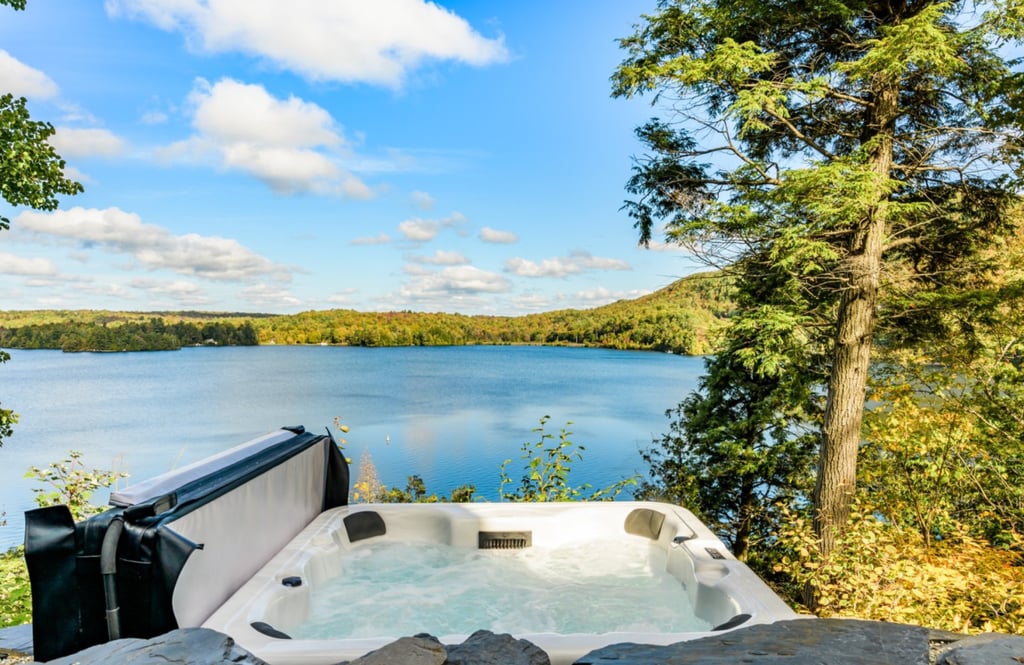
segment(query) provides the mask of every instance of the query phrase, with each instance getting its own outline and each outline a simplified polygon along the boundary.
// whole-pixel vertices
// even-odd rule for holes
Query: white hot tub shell
[[[796,618],[796,614],[744,564],[733,557],[718,539],[690,512],[674,505],[651,502],[570,502],[564,503],[364,504],[334,508],[320,514],[211,615],[202,625],[229,634],[243,647],[273,665],[326,665],[356,658],[404,636],[392,634],[384,624],[375,637],[327,639],[290,639],[287,631],[305,621],[318,588],[344,574],[346,557],[367,544],[385,542],[434,542],[458,548],[507,547],[503,539],[515,540],[528,533],[530,547],[557,548],[591,540],[645,539],[658,556],[651,560],[663,563],[674,584],[678,584],[698,618],[713,628],[703,632],[606,632],[598,634],[515,633],[546,651],[554,664],[572,662],[593,649],[619,642],[666,644],[693,639],[742,626]],[[469,635],[436,635],[445,644],[462,643]]]
[[[377,559],[376,543],[430,543],[468,550],[530,547],[533,551],[569,549],[584,543],[613,543],[586,556],[575,574],[610,571],[623,564],[607,552],[641,552],[654,589],[671,588],[668,616],[680,616],[682,606],[703,628],[687,632],[665,626],[649,609],[657,602],[643,595],[635,615],[646,614],[646,620],[583,633],[567,628],[557,632],[498,630],[529,640],[547,652],[553,663],[570,663],[594,649],[617,642],[669,644],[743,626],[796,618],[796,614],[739,560],[689,511],[669,504],[645,502],[497,503],[348,505],[348,466],[332,437],[295,427],[273,431],[202,461],[113,493],[110,510],[75,524],[66,505],[26,512],[26,558],[33,592],[33,636],[38,660],[49,661],[119,637],[149,638],[179,627],[207,626],[232,636],[240,645],[273,665],[326,665],[356,658],[401,637],[393,626],[371,620],[359,637],[328,639],[290,639],[287,632],[307,621],[317,591],[340,584],[343,600],[354,558]],[[435,635],[445,644],[463,643],[469,633]],[[469,557],[490,563],[501,559],[485,552]],[[364,595],[380,606],[373,582]],[[558,604],[543,601],[531,606],[548,611]],[[591,597],[583,595],[584,612]]]

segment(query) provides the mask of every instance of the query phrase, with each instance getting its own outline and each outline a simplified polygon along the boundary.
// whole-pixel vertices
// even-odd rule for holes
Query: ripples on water
[[[185,349],[175,352],[111,354],[65,354],[58,351],[11,351],[12,360],[0,366],[0,404],[21,414],[14,434],[0,449],[0,511],[7,511],[8,526],[0,528],[0,549],[22,542],[22,511],[33,507],[32,488],[40,485],[23,477],[27,469],[61,459],[71,450],[81,450],[89,467],[123,469],[138,481],[212,454],[281,426],[299,424],[317,432],[331,426],[336,415],[351,427],[346,452],[357,468],[363,450],[369,450],[384,484],[403,487],[409,474],[421,474],[428,491],[446,495],[462,483],[474,484],[482,498],[497,500],[500,462],[512,457],[511,477],[518,479],[520,447],[538,436],[532,432],[541,416],[551,415],[547,430],[556,436],[566,421],[573,421],[571,441],[586,446],[583,462],[575,464],[572,482],[602,487],[644,470],[638,451],[667,429],[666,409],[674,407],[695,385],[702,371],[702,359],[655,353],[548,347],[408,347],[383,349],[269,346]]]
[[[709,630],[711,625],[697,618],[682,585],[665,571],[665,555],[645,541],[618,539],[551,549],[534,547],[511,551],[465,549],[436,543],[373,543],[346,553],[341,574],[312,590],[311,616],[302,624],[284,629],[292,638],[307,639],[394,637],[425,632],[434,635],[467,635],[482,627],[498,633],[536,633],[681,632]]]

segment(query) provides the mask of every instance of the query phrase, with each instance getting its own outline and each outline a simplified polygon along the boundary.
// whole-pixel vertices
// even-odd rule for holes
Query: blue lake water
[[[703,370],[702,359],[669,354],[558,347],[420,347],[382,348],[264,346],[223,348],[190,348],[175,352],[111,354],[67,354],[57,351],[11,351],[12,360],[0,366],[0,405],[17,411],[21,419],[0,450],[0,511],[6,511],[8,525],[0,528],[0,549],[23,541],[23,511],[34,507],[32,488],[42,485],[24,477],[28,468],[64,458],[70,450],[81,451],[88,467],[115,468],[130,473],[129,484],[202,458],[281,426],[298,424],[315,431],[332,428],[336,416],[351,428],[345,453],[353,460],[353,480],[363,451],[368,449],[384,484],[404,487],[407,475],[420,474],[429,492],[444,494],[465,482],[475,485],[480,498],[498,499],[500,463],[512,457],[511,478],[519,479],[521,444],[538,440],[533,430],[543,415],[549,415],[548,431],[556,436],[567,421],[572,421],[570,440],[585,447],[583,460],[574,465],[572,482],[602,487],[646,470],[638,452],[669,427],[665,413],[694,388]],[[103,489],[96,498],[104,504],[109,493]]]

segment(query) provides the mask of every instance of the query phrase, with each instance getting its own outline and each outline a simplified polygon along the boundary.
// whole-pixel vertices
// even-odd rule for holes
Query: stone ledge
[[[852,619],[819,619],[807,618],[741,628],[708,637],[664,646],[627,643],[615,644],[592,651],[576,661],[578,665],[796,665],[1016,665],[1024,662],[1024,636],[993,634],[969,636],[899,624]],[[171,665],[218,665],[225,662],[241,665],[265,665],[263,661],[235,644],[230,637],[206,628],[180,629],[149,640],[125,639],[97,646],[51,662],[47,665]],[[531,642],[484,630],[476,632],[460,645],[443,645],[435,638],[426,634],[403,638],[355,660],[348,665],[549,665],[548,655]],[[11,649],[10,645],[32,633],[28,626],[0,630],[0,665],[29,662],[29,658]]]

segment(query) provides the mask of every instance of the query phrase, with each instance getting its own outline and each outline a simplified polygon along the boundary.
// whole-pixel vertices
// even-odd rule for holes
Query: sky
[[[617,44],[656,0],[518,0],[505,2],[394,0],[29,0],[25,12],[0,6],[0,90],[26,97],[32,117],[56,126],[52,142],[85,192],[62,200],[54,213],[0,205],[13,224],[0,235],[0,309],[190,310],[282,313],[342,308],[364,311],[429,311],[513,315],[567,308],[589,308],[654,291],[699,268],[683,250],[657,242],[640,249],[631,219],[621,210],[634,157],[643,151],[632,130],[656,113],[648,99],[612,99],[610,77],[625,55]]]

